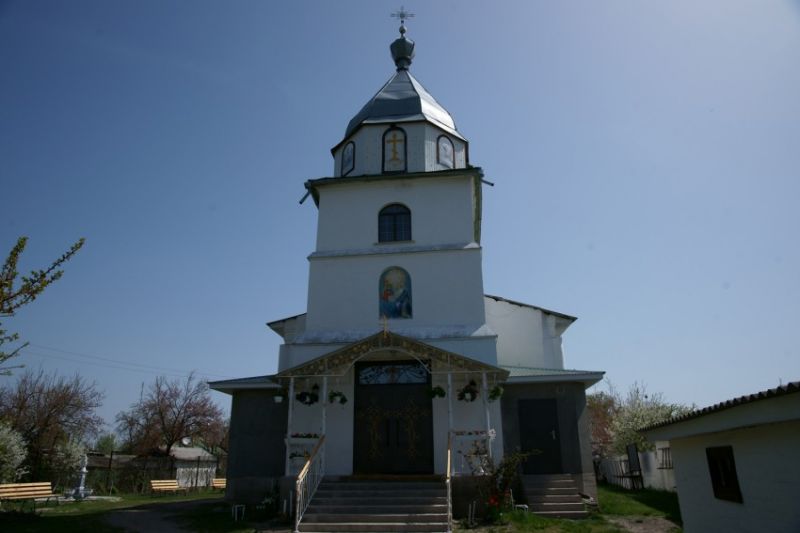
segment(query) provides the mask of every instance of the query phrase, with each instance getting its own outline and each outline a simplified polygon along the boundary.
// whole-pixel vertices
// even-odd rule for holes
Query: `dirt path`
[[[178,526],[176,522],[169,519],[171,515],[185,512],[199,505],[219,501],[218,499],[202,499],[183,502],[146,504],[141,506],[112,511],[106,514],[105,519],[111,526],[122,528],[127,532],[138,533],[149,533],[153,532],[166,533],[181,533],[186,531]]]
[[[661,517],[634,516],[622,517],[617,517],[605,516],[607,521],[631,533],[669,533],[680,530],[678,526],[666,519]]]

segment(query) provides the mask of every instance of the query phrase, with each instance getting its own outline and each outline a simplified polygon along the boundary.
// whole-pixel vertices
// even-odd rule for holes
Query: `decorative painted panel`
[[[454,168],[454,147],[452,142],[446,135],[440,135],[437,140],[437,163],[447,168]]]
[[[362,366],[358,372],[358,385],[405,384],[424,384],[429,382],[429,373],[427,368],[423,364],[416,362],[395,363],[385,364],[387,363],[370,364]]]
[[[407,151],[406,134],[403,129],[396,127],[392,127],[387,129],[383,136],[383,172],[405,172],[407,169]]]
[[[397,267],[393,267],[384,271],[380,277],[379,287],[380,309],[380,316],[388,318],[412,318],[412,295],[411,280],[409,275],[404,269]]]

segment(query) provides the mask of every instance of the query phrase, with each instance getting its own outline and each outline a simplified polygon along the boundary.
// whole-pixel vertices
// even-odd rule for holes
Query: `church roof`
[[[453,118],[413,76],[408,70],[414,57],[415,42],[405,37],[406,29],[402,22],[400,28],[400,37],[389,46],[397,71],[388,81],[362,108],[349,122],[344,136],[345,140],[364,124],[375,124],[404,122],[427,121],[459,139],[466,141],[457,130]]]
[[[538,310],[546,314],[549,314],[573,322],[577,320],[577,317],[576,317],[562,313],[548,309],[530,304],[524,303],[498,296],[488,294],[484,294],[485,297],[496,301],[508,303],[509,304]]]
[[[380,90],[376,93],[350,121],[346,130],[345,139],[353,133],[363,124],[370,124],[421,121],[428,121],[460,139],[465,140],[457,130],[453,118],[434,98],[411,73],[406,70],[398,70]]]

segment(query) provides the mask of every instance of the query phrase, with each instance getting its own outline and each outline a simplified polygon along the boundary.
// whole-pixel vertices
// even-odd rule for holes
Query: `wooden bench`
[[[53,497],[58,502],[58,495],[53,493],[51,482],[36,482],[32,483],[24,483],[0,484],[0,502],[5,501],[20,501],[23,510],[26,501],[32,502],[34,513],[36,508],[36,500],[41,499],[45,499],[46,503]]]
[[[177,480],[150,480],[151,491],[155,493],[161,493],[186,491],[187,489],[179,485]]]
[[[212,480],[212,489],[220,489],[225,490],[226,488],[226,478],[215,478],[213,479]]]

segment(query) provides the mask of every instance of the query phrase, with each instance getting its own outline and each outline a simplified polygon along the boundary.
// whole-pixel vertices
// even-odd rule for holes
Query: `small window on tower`
[[[454,147],[452,141],[445,135],[438,136],[437,145],[437,163],[447,168],[454,168]]]
[[[412,237],[411,230],[411,214],[409,208],[401,204],[391,204],[381,209],[379,216],[379,231],[378,242],[410,241]]]
[[[349,174],[354,168],[355,156],[355,146],[353,142],[348,142],[345,146],[342,152],[341,161],[341,176],[345,176]]]
[[[406,161],[407,150],[406,143],[406,132],[402,129],[394,126],[386,130],[383,136],[383,172],[405,172],[407,168]]]

